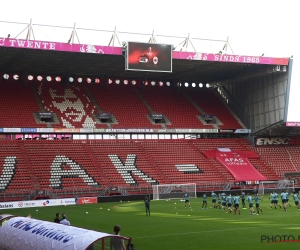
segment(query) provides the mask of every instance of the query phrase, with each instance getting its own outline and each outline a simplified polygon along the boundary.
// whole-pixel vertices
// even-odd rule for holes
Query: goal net
[[[188,183],[186,184],[169,184],[157,185],[153,185],[153,200],[172,199],[182,199],[185,193],[187,193],[188,194],[190,198],[197,198],[196,189],[196,184],[194,183]]]
[[[294,181],[286,180],[281,180],[279,181],[263,181],[259,183],[259,187],[258,192],[259,195],[263,195],[266,193],[270,193],[274,191],[276,192],[280,192],[284,190],[286,190],[291,193],[295,191],[294,186]]]

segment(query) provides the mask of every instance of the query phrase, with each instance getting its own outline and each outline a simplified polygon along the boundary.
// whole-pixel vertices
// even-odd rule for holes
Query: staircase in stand
[[[23,156],[24,161],[25,161],[28,171],[30,175],[33,186],[34,189],[39,190],[41,189],[39,182],[37,178],[34,173],[33,168],[32,166],[29,158],[23,143],[22,141],[18,141],[18,144],[20,148],[20,150]]]

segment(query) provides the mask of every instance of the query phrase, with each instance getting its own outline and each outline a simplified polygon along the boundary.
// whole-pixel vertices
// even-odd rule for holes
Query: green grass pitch
[[[28,208],[8,210],[2,210],[2,213],[7,213],[16,215],[25,216],[30,213],[34,218],[49,221],[53,221],[56,212],[66,213],[71,225],[90,229],[103,232],[112,233],[113,226],[116,224],[121,224],[121,235],[132,237],[136,250],[170,250],[185,249],[189,250],[208,249],[244,249],[300,249],[300,241],[297,242],[300,235],[300,210],[296,210],[293,200],[287,212],[280,208],[274,209],[269,209],[269,201],[267,196],[261,203],[262,212],[258,216],[250,215],[249,210],[241,209],[241,215],[236,215],[223,212],[219,209],[210,208],[212,199],[208,198],[208,209],[201,210],[202,202],[201,198],[191,199],[191,204],[192,208],[184,208],[184,203],[179,200],[169,200],[151,201],[151,216],[146,216],[145,209],[143,201],[119,202],[110,202],[95,204],[51,207]],[[276,237],[276,243],[272,243],[272,237]],[[101,248],[96,245],[96,250]],[[269,240],[263,238],[269,236]],[[280,238],[285,241],[279,242]]]

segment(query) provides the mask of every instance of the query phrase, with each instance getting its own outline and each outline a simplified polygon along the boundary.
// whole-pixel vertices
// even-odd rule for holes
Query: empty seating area
[[[0,159],[1,165],[0,198],[11,193],[27,195],[33,190],[48,190],[58,193],[68,189],[79,190],[92,190],[96,193],[108,187],[150,187],[154,184],[196,183],[198,185],[205,183],[217,183],[234,182],[233,178],[226,168],[214,158],[207,158],[203,152],[210,150],[214,150],[220,147],[224,147],[239,151],[247,151],[252,147],[246,139],[221,139],[175,140],[55,140],[45,141],[41,140],[9,141],[0,141]],[[300,148],[295,146],[262,146],[253,149],[260,155],[258,159],[248,159],[257,170],[270,180],[278,180],[287,172],[299,172]]]
[[[276,173],[276,175],[282,178],[284,173],[291,172],[298,172],[300,171],[299,162],[300,148],[299,147],[287,146],[260,146],[255,148],[256,152],[260,155],[260,159],[272,170]]]
[[[159,164],[156,165],[151,159],[138,142],[136,142],[129,140],[124,140],[114,141],[107,140],[105,141],[90,141],[89,146],[92,152],[95,156],[99,165],[102,169],[103,173],[109,178],[111,185],[116,186],[146,185],[154,184],[154,182],[148,182],[146,178],[142,179],[140,174],[135,169],[135,167],[143,173],[153,180],[155,180],[159,183],[165,183],[164,177],[158,168]],[[125,177],[128,176],[129,171],[135,180],[130,179],[131,182],[127,182]],[[122,175],[119,171],[119,166],[124,168]],[[131,155],[135,155],[135,157],[127,158]],[[114,157],[116,157],[119,159],[114,161]]]
[[[242,128],[242,127],[231,113],[227,108],[222,102],[219,96],[217,96],[216,92],[212,90],[208,89],[202,89],[197,91],[190,89],[189,90],[185,90],[188,94],[197,104],[206,114],[211,114],[216,116],[220,121],[224,125],[217,125],[221,128],[227,129],[238,128]]]
[[[105,184],[99,170],[87,153],[84,144],[78,144],[73,141],[23,141],[24,145],[34,172],[42,189],[57,188],[90,188],[89,182],[84,182],[85,178],[91,180],[89,177],[92,177],[93,180],[99,184],[99,186]],[[59,178],[56,176],[61,176],[62,183],[56,183]],[[95,187],[96,185],[91,185]]]
[[[241,128],[241,126],[215,93],[211,90],[201,89],[178,91],[174,88],[170,87],[149,86],[145,87],[120,84],[121,85],[112,84],[107,87],[102,85],[94,84],[68,84],[60,82],[28,82],[26,86],[21,82],[9,80],[1,83],[0,88],[0,123],[2,127],[47,127],[47,125],[42,123],[36,123],[33,114],[43,110],[55,113],[58,117],[60,124],[52,123],[49,127],[60,128],[107,128],[107,124],[97,124],[94,115],[98,113],[97,104],[103,112],[112,113],[115,117],[117,122],[111,126],[114,128],[160,128],[161,124],[153,124],[147,116],[152,112],[164,114],[168,119],[170,124],[165,125],[169,128],[213,128],[213,125],[205,125],[196,117],[202,114],[185,95],[185,91],[191,99],[207,114],[212,114],[217,116],[224,125],[220,128]],[[34,91],[31,87],[34,87],[39,96],[36,100]],[[90,99],[90,93],[95,100]]]
[[[11,81],[7,81],[1,82],[0,87],[0,127],[14,128],[15,127],[21,128],[28,127],[34,127],[32,128],[41,127],[46,127],[46,124],[37,124],[34,118],[34,113],[39,112],[40,110],[31,88],[29,85],[25,86],[21,82],[17,81]]]
[[[151,113],[149,110],[139,97],[135,91],[135,88],[131,85],[109,85],[107,89],[103,86],[95,85],[87,85],[94,97],[103,112],[107,112],[112,113],[115,117],[118,123],[111,126],[114,128],[157,128],[161,126],[151,124],[150,120],[146,116]]]
[[[223,176],[216,171],[203,155],[188,143],[184,140],[173,141],[171,140],[156,141],[152,140],[144,140],[140,142],[145,150],[151,157],[159,166],[162,172],[168,179],[170,183],[185,183],[189,182],[198,184],[197,183],[205,181],[214,182],[219,182],[224,181]],[[189,164],[193,164],[203,171],[199,172],[192,171],[189,173],[185,173],[178,171],[176,165],[187,165]]]
[[[200,113],[192,104],[181,92],[177,92],[176,89],[172,88],[155,86],[149,86],[144,90],[140,89],[139,92],[151,107],[155,113],[162,113],[167,117],[171,124],[166,126],[169,128],[213,128],[213,125],[203,125],[201,121],[196,117],[201,115]]]
[[[47,111],[55,113],[58,117],[60,121],[60,124],[52,124],[52,127],[56,127],[77,128],[94,128],[100,126],[96,126],[96,122],[94,119],[93,114],[97,113],[96,107],[85,92],[84,88],[78,84],[68,85],[61,83],[46,83],[42,82],[36,84],[37,91],[44,106]]]
[[[34,184],[36,184],[32,182],[32,177],[30,176],[30,172],[26,163],[23,156],[21,149],[16,141],[1,141],[0,146],[0,169],[1,183],[6,183],[9,185],[4,186],[3,185],[4,189],[0,189],[0,193],[5,191],[8,195],[10,193],[19,194],[25,194],[30,192],[34,188]]]

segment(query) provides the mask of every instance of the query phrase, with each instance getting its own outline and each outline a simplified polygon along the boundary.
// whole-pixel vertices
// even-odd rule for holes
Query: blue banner
[[[21,128],[21,130],[22,134],[23,132],[26,133],[37,133],[37,128]]]

